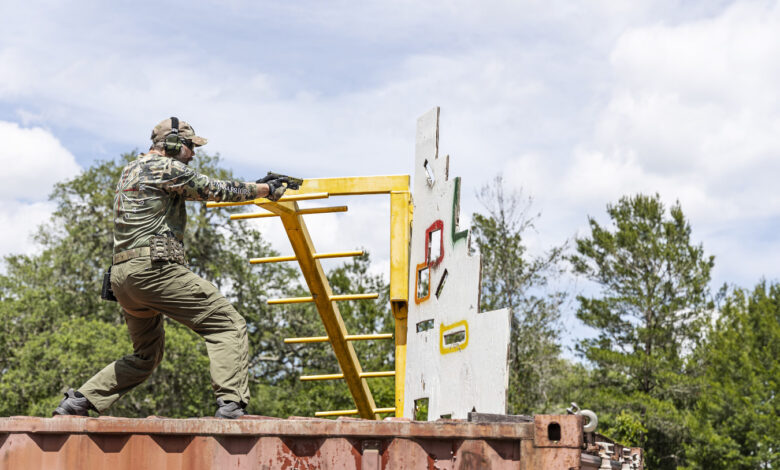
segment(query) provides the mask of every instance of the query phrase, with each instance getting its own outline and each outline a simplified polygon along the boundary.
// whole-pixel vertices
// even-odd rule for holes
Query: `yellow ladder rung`
[[[284,196],[276,202],[286,202],[302,200],[322,199],[329,198],[329,193],[325,192],[320,193],[298,194],[295,195]],[[264,204],[272,202],[264,198],[260,198],[255,200],[255,204]]]
[[[246,219],[261,218],[276,217],[279,215],[271,212],[264,212],[262,213],[254,213],[234,214],[230,216],[230,220],[241,220]]]
[[[365,251],[347,251],[345,252],[323,253],[317,253],[313,255],[315,259],[333,258],[355,256],[362,256]],[[257,264],[273,262],[280,262],[293,261],[297,259],[295,256],[277,256],[279,257],[251,258],[249,261],[250,264]]]
[[[234,206],[249,205],[254,204],[256,200],[248,200],[250,201],[232,202],[207,202],[206,205],[207,208],[222,207],[229,207]]]
[[[300,215],[313,214],[327,213],[342,212],[348,212],[348,206],[332,206],[330,207],[308,208],[304,209],[300,209],[295,213]]]
[[[309,208],[296,211],[295,214],[301,215],[326,213],[345,212],[348,210],[348,206],[335,206],[333,207]],[[258,218],[276,217],[280,214],[269,212],[262,212],[258,213],[254,213],[234,214],[230,216],[230,220],[238,220]]]
[[[379,334],[372,334],[350,335],[345,336],[345,340],[349,341],[364,340],[376,340],[393,339],[393,333],[381,333]],[[288,344],[297,343],[311,343],[328,342],[329,338],[326,336],[319,336],[317,337],[285,338],[284,342]]]
[[[301,376],[299,380],[303,381],[333,380],[338,380],[344,378],[343,374],[324,374],[320,375]],[[359,378],[372,378],[391,377],[395,376],[395,371],[380,371],[376,372],[363,372],[359,374]]]
[[[263,204],[274,203],[266,198],[258,198],[250,201],[232,202],[207,202],[206,207],[210,208],[217,207],[222,207],[237,206],[255,204]],[[329,197],[329,193],[324,192],[322,193],[296,194],[297,195],[284,196],[276,202],[286,202],[302,200],[324,199]]]
[[[275,257],[255,258],[251,258],[249,261],[250,264],[256,264],[276,262],[280,262],[293,261],[297,259],[295,256],[277,256]]]
[[[323,374],[321,375],[301,376],[300,379],[302,381],[309,381],[330,380],[336,380],[344,378],[343,374]]]
[[[335,411],[327,411],[315,412],[315,417],[345,416],[350,415],[354,415],[358,414],[358,410],[337,410]],[[374,408],[373,411],[375,414],[384,413],[395,413],[395,407],[390,407],[388,408]]]
[[[370,293],[368,294],[356,294],[334,295],[329,298],[330,301],[366,300],[378,298],[379,294],[377,293]],[[270,305],[294,303],[305,303],[314,301],[313,297],[296,297],[292,298],[270,299],[266,303]]]
[[[345,257],[357,256],[361,256],[366,252],[362,251],[347,251],[343,252],[323,253],[316,253],[312,255],[316,259],[332,258]]]

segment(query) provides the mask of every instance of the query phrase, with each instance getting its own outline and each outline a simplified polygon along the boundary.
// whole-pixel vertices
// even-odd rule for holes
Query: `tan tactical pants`
[[[248,383],[248,345],[246,323],[244,319],[215,287],[182,265],[165,262],[151,262],[147,255],[113,266],[111,274],[111,283],[114,293],[123,309],[134,351],[104,368],[78,389],[101,412],[109,408],[116,400],[149,377],[164,356],[164,323],[161,313],[187,326],[206,340],[212,383],[217,398],[248,404],[250,397]]]

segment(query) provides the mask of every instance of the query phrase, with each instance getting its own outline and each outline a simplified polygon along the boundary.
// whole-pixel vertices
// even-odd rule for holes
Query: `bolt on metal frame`
[[[306,179],[300,189],[288,191],[286,196],[274,203],[264,198],[238,203],[207,203],[207,207],[218,207],[255,204],[268,212],[230,215],[231,220],[280,216],[295,254],[291,256],[250,259],[251,264],[297,260],[312,296],[295,298],[268,300],[269,304],[314,302],[325,327],[328,337],[288,338],[285,343],[330,342],[343,373],[308,376],[303,376],[300,380],[345,380],[358,409],[317,412],[316,416],[360,415],[363,419],[379,419],[378,413],[394,413],[399,417],[403,414],[406,352],[407,313],[408,309],[409,241],[413,208],[409,187],[409,175]],[[370,194],[390,194],[390,210],[390,302],[395,321],[395,371],[363,372],[351,341],[362,340],[391,339],[391,334],[348,335],[336,301],[378,298],[378,294],[333,295],[326,276],[318,259],[362,255],[362,251],[330,253],[316,253],[302,215],[346,211],[346,206],[306,209],[299,208],[296,201],[351,195],[366,195]],[[366,378],[395,376],[395,406],[377,409]]]

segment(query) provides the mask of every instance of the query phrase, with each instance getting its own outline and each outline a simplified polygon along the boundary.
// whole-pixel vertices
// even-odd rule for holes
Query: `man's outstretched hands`
[[[287,188],[283,181],[277,178],[272,178],[267,176],[263,178],[256,181],[257,184],[266,184],[268,187],[268,193],[265,197],[270,200],[275,202],[279,200],[283,195]]]

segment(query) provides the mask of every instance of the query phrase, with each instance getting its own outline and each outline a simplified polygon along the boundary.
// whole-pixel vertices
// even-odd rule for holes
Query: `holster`
[[[101,299],[116,302],[117,300],[112,290],[110,277],[111,275],[111,265],[108,269],[104,274],[102,286],[101,291]]]
[[[166,261],[178,263],[186,266],[187,264],[183,244],[176,239],[171,237],[160,235],[155,235],[150,238],[150,258],[152,262],[159,261]]]

